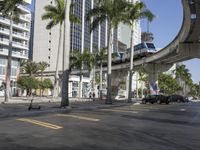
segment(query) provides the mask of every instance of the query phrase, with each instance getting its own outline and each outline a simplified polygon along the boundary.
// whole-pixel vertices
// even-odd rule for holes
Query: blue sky
[[[178,33],[181,27],[183,18],[183,11],[182,4],[181,0],[143,0],[149,10],[150,9],[156,16],[156,17],[153,22],[150,23],[150,30],[154,35],[154,42],[156,47],[161,48],[165,47],[168,44],[173,40]],[[194,59],[184,62],[183,62],[190,71],[191,75],[192,73],[192,78],[194,82],[199,82],[200,80],[200,73],[197,68],[200,66],[200,60],[198,59]],[[141,23],[142,31],[146,31],[147,29],[147,23],[144,19]]]

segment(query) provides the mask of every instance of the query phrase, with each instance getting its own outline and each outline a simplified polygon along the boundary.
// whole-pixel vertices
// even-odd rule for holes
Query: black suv
[[[189,100],[184,97],[180,95],[171,95],[170,97],[169,95],[169,100],[172,102],[189,102],[187,101]]]
[[[148,102],[152,104],[157,103],[159,104],[164,103],[169,104],[170,101],[168,96],[160,95],[147,95],[146,97],[142,99],[142,103],[144,104],[148,103]]]

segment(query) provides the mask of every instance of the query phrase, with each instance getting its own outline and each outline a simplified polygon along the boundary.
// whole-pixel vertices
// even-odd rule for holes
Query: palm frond
[[[0,3],[0,12],[5,16],[9,16],[11,17],[12,15],[19,16],[19,15],[21,12],[18,7],[19,5],[23,5],[24,3],[24,1],[22,0],[1,0]]]

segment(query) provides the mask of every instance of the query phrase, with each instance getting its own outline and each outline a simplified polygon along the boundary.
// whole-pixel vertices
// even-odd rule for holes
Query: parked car
[[[123,95],[117,95],[115,98],[115,100],[125,100],[127,98]]]
[[[162,103],[169,104],[170,102],[169,96],[161,95],[160,95],[155,96],[157,97],[157,103],[160,104]]]
[[[149,103],[153,104],[156,103],[161,104],[162,103],[169,104],[170,101],[168,96],[162,95],[147,95],[146,97],[142,99],[142,103],[144,104]]]
[[[183,96],[179,95],[171,95],[170,97],[169,95],[169,100],[172,102],[188,102],[188,99]]]
[[[145,96],[142,100],[143,105],[144,104],[149,103],[154,104],[156,101],[156,95],[149,95]]]

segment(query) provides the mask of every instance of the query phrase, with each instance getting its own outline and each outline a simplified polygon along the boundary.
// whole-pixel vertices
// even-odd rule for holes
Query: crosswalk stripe
[[[97,122],[101,120],[99,119],[93,118],[81,116],[68,114],[56,114],[56,116],[65,117],[69,117],[83,120],[92,121]]]
[[[56,125],[44,122],[31,119],[21,118],[20,119],[16,119],[16,120],[30,123],[45,127],[57,130],[58,129],[64,128],[63,127]]]

